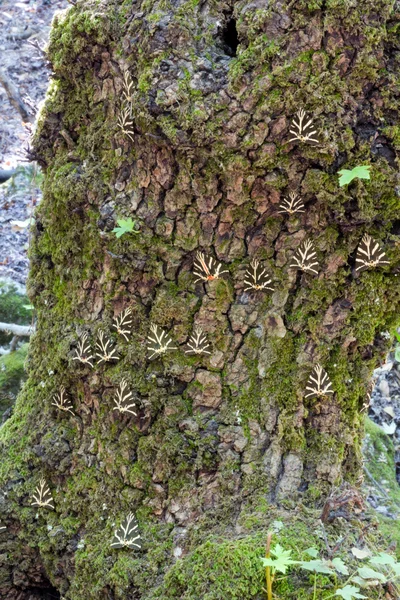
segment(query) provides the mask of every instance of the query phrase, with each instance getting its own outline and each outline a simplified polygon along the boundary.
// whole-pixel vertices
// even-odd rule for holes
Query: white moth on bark
[[[221,275],[230,272],[227,270],[223,270],[223,265],[211,257],[206,257],[202,252],[197,252],[196,258],[194,264],[194,274],[196,277],[195,283],[202,281],[206,282],[218,279]]]
[[[200,354],[211,354],[211,346],[207,339],[207,338],[203,331],[200,327],[196,326],[194,330],[187,343],[188,349],[184,351],[187,354],[199,355]]]
[[[119,360],[119,357],[115,349],[111,340],[106,338],[104,332],[100,330],[98,339],[96,343],[96,356],[98,360],[98,364]]]
[[[75,351],[77,355],[72,360],[77,360],[92,367],[94,366],[94,357],[93,357],[90,345],[88,341],[88,334],[84,333],[78,343],[78,347]]]
[[[319,145],[319,140],[317,136],[317,131],[313,123],[313,119],[307,116],[304,110],[300,109],[296,114],[292,121],[290,129],[290,133],[293,137],[289,138],[289,143],[297,140],[303,143],[308,143],[314,145]]]
[[[129,105],[124,105],[121,109],[120,114],[118,118],[118,125],[123,134],[127,136],[131,141],[134,141],[134,136],[133,121],[131,115],[131,109]]]
[[[132,312],[132,307],[128,307],[122,311],[119,315],[114,317],[113,327],[118,333],[124,337],[126,341],[130,341],[128,336],[131,334],[131,328],[133,321],[131,316]]]
[[[307,240],[301,244],[301,245],[295,253],[292,259],[292,263],[290,264],[290,268],[293,268],[307,272],[318,274],[317,267],[319,266],[316,254],[313,243],[309,240]]]
[[[133,393],[129,390],[127,381],[124,378],[120,383],[115,395],[114,400],[115,405],[112,409],[118,411],[121,413],[129,413],[137,417],[137,413],[133,409],[137,406],[133,401]]]
[[[126,69],[123,74],[123,78],[124,82],[123,87],[123,95],[126,102],[131,106],[132,106],[133,98],[132,93],[134,88],[134,84],[131,76],[129,71]]]
[[[307,382],[305,398],[311,398],[315,397],[319,398],[325,396],[332,395],[334,392],[330,379],[326,371],[322,367],[321,365],[317,364],[314,368]]]
[[[120,527],[115,530],[113,539],[111,543],[111,548],[128,548],[138,550],[142,548],[141,536],[138,529],[138,525],[135,517],[133,513],[129,513],[120,526]]]
[[[267,290],[274,291],[274,288],[270,285],[272,281],[269,276],[267,270],[262,266],[258,260],[254,259],[251,262],[245,274],[244,282],[246,287],[245,286],[244,291],[254,290],[257,291]]]
[[[50,490],[45,480],[46,479],[41,479],[32,497],[33,499],[32,506],[44,507],[54,509],[53,498]]]
[[[150,332],[148,336],[148,344],[147,348],[150,353],[149,359],[152,359],[153,357],[162,355],[172,350],[176,350],[178,348],[173,345],[173,341],[169,334],[164,331],[160,326],[153,324],[150,327]]]
[[[356,275],[365,270],[370,268],[374,268],[380,265],[390,264],[388,260],[386,260],[386,255],[377,241],[372,238],[369,234],[365,234],[359,244],[356,256]]]
[[[53,397],[52,405],[57,407],[60,411],[69,412],[74,415],[73,406],[66,394],[65,388],[62,385],[57,395],[56,393]]]
[[[305,209],[304,204],[300,196],[295,192],[290,192],[288,198],[284,197],[281,201],[279,206],[280,210],[279,209],[278,213],[287,213],[290,215],[297,213],[304,213]]]

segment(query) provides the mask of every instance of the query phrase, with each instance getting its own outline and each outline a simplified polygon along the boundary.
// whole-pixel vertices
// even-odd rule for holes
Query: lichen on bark
[[[398,6],[389,0],[344,1],[255,3],[82,0],[54,20],[48,54],[54,69],[53,81],[34,136],[34,153],[45,169],[44,198],[36,214],[31,251],[30,295],[39,317],[29,356],[29,380],[19,397],[13,416],[0,431],[3,457],[0,480],[7,493],[3,518],[11,527],[2,587],[12,600],[35,580],[45,588],[47,580],[66,598],[122,598],[128,592],[132,598],[193,598],[204,589],[189,583],[192,561],[226,557],[230,539],[247,535],[232,553],[236,557],[262,545],[272,505],[288,498],[320,504],[332,485],[359,479],[363,422],[360,412],[371,372],[389,346],[383,333],[399,321],[399,220],[400,198],[397,166],[398,138]],[[182,348],[196,324],[203,328],[214,349],[210,357],[191,357],[180,351],[149,363],[145,343],[151,321],[170,331]],[[92,370],[72,360],[78,339],[86,331],[93,343],[100,329],[113,335],[121,361]],[[114,524],[132,509],[138,515],[146,553],[135,555],[109,550]],[[365,231],[382,241],[391,266],[354,276],[354,252]],[[287,143],[290,120],[302,106],[312,113],[322,136],[319,147]],[[229,277],[195,286],[191,266],[198,250],[215,257],[230,271]],[[243,279],[251,257],[261,259],[272,276],[275,291],[268,295],[245,293]],[[324,364],[335,390],[334,398],[304,401],[304,388],[314,364]],[[317,278],[288,269],[295,251],[305,238],[313,239],[321,267]],[[118,128],[125,68],[134,81],[132,108],[135,136],[133,144]],[[112,410],[112,394],[123,377],[129,382],[139,405],[138,418],[120,417]],[[57,510],[36,518],[28,498],[41,474],[51,485]],[[231,598],[258,598],[263,585],[250,558],[250,573],[233,574]],[[371,180],[339,189],[337,170],[371,163]],[[112,318],[128,305],[133,306],[133,333],[129,344],[112,333]],[[306,213],[288,218],[278,214],[280,198],[295,189],[306,203]],[[56,414],[50,398],[63,384],[73,401],[77,418]],[[139,223],[140,231],[117,239],[111,231],[120,217],[132,217]],[[25,576],[16,584],[9,575],[20,554],[26,557]],[[224,586],[210,589],[209,600],[227,599]],[[240,524],[242,517],[260,513],[263,517],[247,527]],[[233,19],[237,30],[238,48],[225,26]],[[27,555],[25,541],[38,550]],[[165,577],[178,555],[181,562]]]

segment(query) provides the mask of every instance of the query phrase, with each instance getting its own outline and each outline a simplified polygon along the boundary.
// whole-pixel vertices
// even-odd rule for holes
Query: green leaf
[[[385,583],[387,579],[384,574],[383,574],[372,569],[367,567],[362,567],[358,568],[358,570],[359,575],[364,579],[376,579]]]
[[[369,562],[373,564],[380,565],[387,565],[391,566],[391,567],[395,565],[397,561],[396,560],[392,555],[382,552],[381,552],[376,556],[374,556],[370,558]]]
[[[314,558],[316,558],[317,557],[319,553],[317,549],[313,547],[312,547],[305,550],[305,553]]]
[[[272,529],[276,532],[278,532],[284,527],[284,523],[281,521],[276,520],[274,521],[273,521],[271,525],[272,525]]]
[[[391,569],[392,569],[396,576],[396,577],[400,576],[400,564],[398,563],[393,564],[395,565],[391,565]]]
[[[126,233],[132,232],[135,233],[140,233],[134,229],[136,222],[130,218],[125,220],[123,219],[117,220],[117,223],[119,227],[117,227],[112,230],[116,235],[117,238],[119,238]]]
[[[335,594],[336,596],[340,596],[345,600],[362,599],[367,598],[358,592],[361,590],[357,587],[349,585],[347,585],[343,588],[341,588],[337,590]]]
[[[400,346],[396,346],[395,351],[395,360],[398,362],[400,362]]]
[[[332,564],[335,568],[335,570],[344,575],[348,575],[349,573],[347,566],[345,564],[342,559],[338,558],[334,558],[331,562],[332,562]]]
[[[346,170],[346,169],[339,171],[339,183],[340,187],[347,185],[352,182],[355,178],[364,179],[370,179],[370,175],[369,171],[371,167],[368,165],[364,165],[355,167],[351,170]]]
[[[299,563],[301,567],[306,570],[311,571],[316,573],[333,574],[334,572],[330,567],[328,562],[324,560],[313,560],[309,561],[302,561]]]
[[[271,555],[276,558],[260,558],[264,566],[268,566],[281,573],[286,574],[288,566],[295,564],[299,564],[295,561],[290,558],[291,550],[284,550],[278,543],[271,551]]]

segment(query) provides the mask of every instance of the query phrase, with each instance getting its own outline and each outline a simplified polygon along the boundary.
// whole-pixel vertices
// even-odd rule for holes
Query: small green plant
[[[400,362],[400,332],[399,334],[396,330],[395,334],[396,340],[395,348],[394,357],[397,362]]]
[[[361,166],[357,166],[351,170],[346,169],[339,171],[339,186],[342,187],[349,184],[356,178],[363,179],[370,179],[370,174],[369,172],[371,167],[368,165],[363,165]]]
[[[134,233],[138,234],[139,232],[136,228],[135,230],[136,225],[136,221],[132,220],[132,218],[127,218],[129,219],[121,219],[117,220],[118,227],[116,227],[112,230],[116,235],[117,238],[119,238],[126,233]]]
[[[271,550],[272,533],[270,531],[267,536],[266,553],[266,557],[261,559],[266,569],[266,583],[267,587],[266,591],[268,600],[273,600],[272,588],[276,573],[281,573],[286,574],[288,567],[294,564],[297,564],[297,561],[294,561],[290,558],[291,550],[285,550],[278,544]]]
[[[276,544],[274,548],[271,548],[272,532],[267,534],[266,556],[261,558],[266,570],[266,588],[267,600],[273,600],[273,586],[277,572],[286,575],[288,569],[296,564],[301,569],[314,573],[313,600],[317,600],[317,586],[319,574],[335,576],[336,588],[333,594],[323,597],[327,600],[340,596],[343,600],[363,599],[368,597],[362,594],[360,588],[367,588],[372,585],[393,583],[400,578],[400,565],[393,556],[382,552],[375,556],[370,557],[368,563],[364,566],[359,567],[350,573],[348,567],[341,558],[337,557],[332,559],[319,558],[319,551],[315,548],[310,548],[303,552],[311,558],[304,560],[293,560],[291,556],[291,550],[285,550],[280,544]],[[341,587],[337,587],[336,576],[347,576],[347,579]]]

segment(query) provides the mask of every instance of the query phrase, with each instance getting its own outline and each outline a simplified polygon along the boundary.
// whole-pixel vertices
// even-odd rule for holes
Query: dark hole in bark
[[[49,584],[49,586],[44,589],[34,587],[27,589],[24,593],[25,595],[20,598],[26,600],[60,600],[61,597],[59,592]]]
[[[394,222],[390,233],[397,236],[400,236],[400,220],[399,220],[394,221]]]
[[[239,42],[238,35],[236,27],[236,21],[234,18],[230,18],[226,23],[224,28],[222,32],[222,37],[224,45],[224,49],[229,56],[236,56],[238,46]]]

